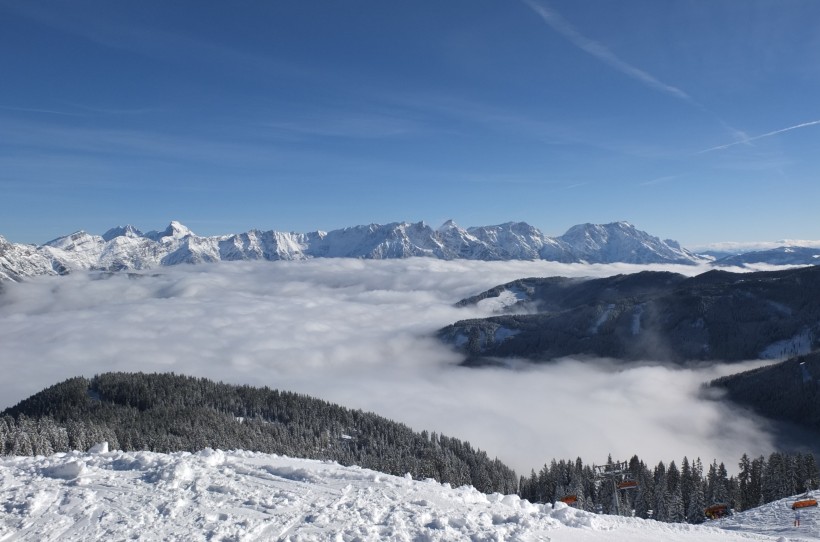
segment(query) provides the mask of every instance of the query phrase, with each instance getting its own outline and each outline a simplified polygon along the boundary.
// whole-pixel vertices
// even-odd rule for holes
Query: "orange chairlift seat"
[[[715,504],[708,507],[704,510],[704,515],[708,518],[713,520],[721,518],[725,516],[729,515],[729,508],[728,504]]]
[[[625,480],[618,483],[617,488],[620,490],[634,489],[638,487],[638,482],[633,480]]]
[[[792,504],[792,509],[795,510],[805,508],[813,507],[817,507],[818,503],[816,499],[811,497],[805,497],[807,498],[802,498]]]

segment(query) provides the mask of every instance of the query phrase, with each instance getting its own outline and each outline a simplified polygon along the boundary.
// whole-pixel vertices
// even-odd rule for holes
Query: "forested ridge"
[[[98,442],[107,441],[112,449],[166,452],[200,450],[204,448],[245,449],[290,456],[332,460],[397,475],[411,473],[415,479],[431,478],[454,485],[469,484],[484,492],[516,493],[532,502],[554,502],[572,494],[577,499],[574,505],[585,510],[650,517],[661,521],[698,523],[704,521],[704,508],[719,503],[739,511],[816,488],[820,477],[814,455],[773,453],[767,458],[742,456],[737,476],[729,476],[725,465],[716,461],[704,466],[700,459],[662,462],[652,468],[633,455],[627,470],[614,481],[634,481],[634,488],[620,491],[611,480],[601,480],[590,465],[581,461],[552,460],[541,469],[517,479],[512,469],[466,442],[424,431],[418,434],[406,426],[374,414],[346,408],[304,395],[265,388],[230,385],[199,378],[171,374],[105,373],[89,379],[78,377],[56,384],[0,413],[0,453],[16,455],[43,455],[76,449],[84,450]]]
[[[243,449],[305,458],[333,460],[345,465],[355,465],[395,475],[409,473],[416,479],[431,478],[457,486],[469,484],[484,492],[515,493],[518,481],[513,470],[465,442],[434,433],[412,431],[409,427],[374,414],[346,408],[308,396],[284,391],[219,383],[205,379],[172,374],[106,373],[90,378],[75,377],[44,390],[0,413],[0,453],[18,455],[43,455],[76,449],[85,450],[97,442],[108,441],[111,448],[124,450],[177,451],[196,451],[204,448]]]
[[[789,359],[779,363],[744,372],[722,377],[709,383],[710,388],[725,390],[726,397],[732,401],[751,408],[758,413],[772,419],[789,421],[815,432],[820,429],[820,352],[809,354]]]
[[[545,362],[569,356],[604,357],[628,361],[645,360],[685,363],[696,361],[736,362],[750,359],[782,357],[804,353],[820,348],[820,306],[815,300],[820,298],[820,265],[806,268],[741,273],[713,270],[691,277],[668,272],[650,271],[585,280],[557,277],[521,279],[498,286],[457,303],[460,308],[496,298],[497,315],[459,321],[438,331],[439,338],[464,354],[467,366],[493,363],[495,358],[521,358],[536,362]]]

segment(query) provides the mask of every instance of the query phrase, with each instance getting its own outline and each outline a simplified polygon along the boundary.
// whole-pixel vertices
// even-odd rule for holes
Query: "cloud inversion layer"
[[[22,284],[10,284],[0,296],[0,342],[2,349],[1,409],[65,378],[108,371],[171,371],[226,381],[303,392],[351,407],[370,410],[413,426],[465,439],[523,472],[556,457],[603,461],[608,453],[621,458],[636,452],[650,460],[679,458],[685,455],[734,461],[744,452],[765,453],[771,449],[770,439],[754,419],[698,397],[699,384],[722,373],[720,369],[671,369],[658,366],[619,366],[611,362],[567,360],[537,367],[522,363],[518,369],[468,369],[457,366],[459,358],[430,335],[438,328],[463,318],[486,316],[482,308],[454,309],[453,302],[504,282],[527,276],[603,276],[647,268],[627,265],[567,265],[548,262],[476,262],[421,259],[375,261],[332,259],[295,262],[241,262],[167,268],[131,279],[121,274],[105,278],[82,275],[42,278]],[[662,268],[692,274],[702,270],[688,266]]]

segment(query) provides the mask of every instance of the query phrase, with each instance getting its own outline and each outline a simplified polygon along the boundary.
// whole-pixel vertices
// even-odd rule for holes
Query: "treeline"
[[[817,488],[819,479],[818,467],[812,454],[786,454],[774,452],[767,459],[762,456],[753,459],[744,454],[738,463],[739,470],[737,476],[729,476],[725,464],[714,461],[705,468],[699,457],[692,461],[684,457],[679,467],[673,460],[667,465],[662,461],[652,469],[636,456],[632,457],[623,476],[616,478],[616,482],[597,480],[592,466],[584,464],[579,457],[576,461],[554,460],[540,470],[520,479],[519,495],[533,502],[555,502],[571,495],[577,497],[574,506],[586,510],[631,515],[633,509],[636,516],[670,522],[702,523],[705,519],[705,508],[715,504],[725,504],[728,508],[740,511]],[[637,481],[637,486],[629,490],[617,489],[617,481]],[[610,457],[607,465],[613,465]]]
[[[176,374],[107,373],[90,378],[73,378],[51,387],[0,413],[0,453],[16,455],[44,455],[72,450],[85,450],[98,442],[107,441],[112,449],[166,452],[200,450],[204,448],[243,449],[298,457],[336,461],[344,465],[356,465],[394,475],[409,473],[416,479],[432,478],[455,486],[470,485],[483,492],[515,493],[518,478],[512,469],[466,442],[434,433],[412,431],[409,427],[374,414],[346,408],[304,395],[264,388],[231,385]]]

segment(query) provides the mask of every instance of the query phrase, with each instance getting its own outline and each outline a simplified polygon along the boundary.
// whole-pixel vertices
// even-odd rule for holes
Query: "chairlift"
[[[708,507],[704,510],[704,514],[708,519],[713,520],[719,519],[726,516],[730,515],[730,508],[728,504],[722,503],[714,504]]]
[[[570,506],[576,506],[578,500],[577,495],[568,495],[560,499],[560,502],[562,502]]]
[[[791,507],[794,511],[795,510],[814,507],[818,507],[818,502],[815,498],[810,495],[808,490],[804,495],[800,496],[797,501],[794,502]]]
[[[817,507],[818,503],[816,499],[812,498],[808,498],[806,499],[802,499],[797,501],[792,504],[792,509],[794,510],[813,507]]]
[[[634,480],[624,480],[617,484],[617,490],[625,490],[634,489],[638,487],[638,482]]]
[[[805,483],[805,487],[809,488],[803,495],[798,498],[798,500],[793,503],[791,508],[794,510],[815,507],[819,506],[817,500],[811,495],[810,490],[812,486],[812,480],[808,479]]]

